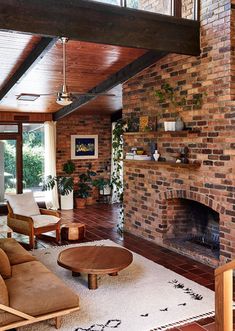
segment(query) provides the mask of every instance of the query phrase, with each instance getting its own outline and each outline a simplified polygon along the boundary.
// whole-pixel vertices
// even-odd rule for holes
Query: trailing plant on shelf
[[[114,197],[116,195],[117,200],[120,204],[120,216],[119,220],[118,229],[119,232],[123,232],[124,219],[123,196],[123,160],[122,162],[123,154],[123,133],[127,130],[128,126],[125,120],[121,119],[117,121],[113,130],[113,140],[112,144],[113,150],[113,170],[111,178],[111,183],[113,190]]]

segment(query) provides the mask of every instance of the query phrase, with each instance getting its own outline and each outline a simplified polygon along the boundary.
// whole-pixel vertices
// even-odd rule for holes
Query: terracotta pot
[[[92,196],[91,197],[87,197],[86,201],[86,205],[93,205],[94,204],[94,200]]]
[[[86,199],[82,198],[75,198],[76,206],[76,208],[81,209],[85,208],[86,203]]]

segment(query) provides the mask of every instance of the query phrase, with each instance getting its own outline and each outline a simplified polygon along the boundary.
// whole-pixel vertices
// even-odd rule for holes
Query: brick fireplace
[[[129,133],[124,134],[124,151],[128,152],[134,147],[140,147],[150,155],[150,144],[155,143],[164,162],[124,160],[124,171],[125,190],[124,199],[125,230],[139,236],[213,266],[223,263],[235,258],[235,103],[234,99],[235,91],[234,77],[235,65],[234,56],[235,22],[235,11],[230,0],[217,1],[207,0],[201,2],[201,56],[194,57],[170,54],[165,57],[124,84],[123,93],[123,117],[130,120],[143,116],[156,117],[158,127],[153,132]],[[173,107],[168,103],[159,103],[154,93],[165,83],[170,84],[180,95],[185,96],[186,104],[180,107]],[[164,132],[163,121],[175,120],[179,115],[185,123],[185,130],[174,132]],[[189,149],[189,165],[174,163],[184,146]],[[215,241],[204,245],[198,242],[199,237],[203,240],[210,238]],[[203,100],[199,106],[196,101],[199,94]],[[203,223],[208,227],[203,234]]]

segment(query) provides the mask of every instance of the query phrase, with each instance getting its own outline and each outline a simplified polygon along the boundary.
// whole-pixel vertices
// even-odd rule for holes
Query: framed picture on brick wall
[[[72,135],[71,138],[71,159],[97,159],[98,157],[98,135]]]

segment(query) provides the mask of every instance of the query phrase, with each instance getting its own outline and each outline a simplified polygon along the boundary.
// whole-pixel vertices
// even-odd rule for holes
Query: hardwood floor
[[[98,205],[89,206],[84,209],[69,211],[62,211],[62,219],[64,223],[71,222],[80,222],[86,224],[86,235],[84,241],[89,241],[105,239],[109,239],[149,259],[170,269],[187,278],[213,290],[214,290],[214,272],[213,268],[207,266],[154,244],[143,239],[138,238],[131,234],[126,234],[122,237],[117,231],[117,227],[119,212],[118,207],[114,205],[102,204],[96,204]],[[214,323],[214,318],[210,317],[189,325],[177,328],[171,329],[171,331],[198,331],[202,330],[213,331],[215,330]],[[37,241],[37,248],[48,247],[56,244],[52,238],[49,238],[43,235]],[[27,246],[28,238],[24,236],[14,234],[14,237],[18,240],[22,242]],[[67,242],[63,241],[62,244],[70,244]]]

